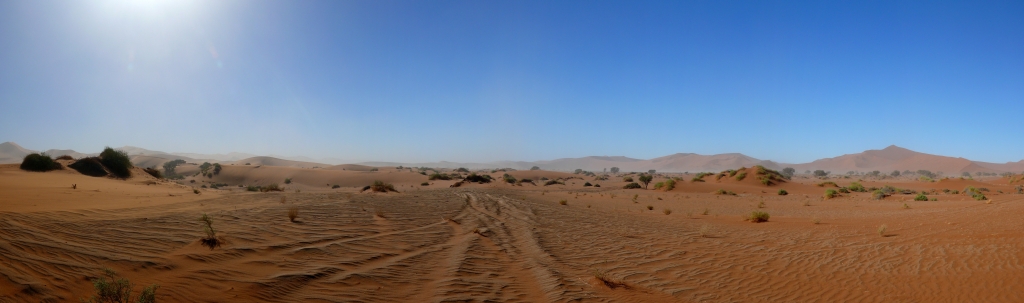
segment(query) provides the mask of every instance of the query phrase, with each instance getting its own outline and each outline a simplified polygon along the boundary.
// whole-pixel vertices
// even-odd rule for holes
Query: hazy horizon
[[[879,2],[840,3],[800,2],[766,3],[675,2],[392,2],[388,1],[216,2],[152,1],[0,1],[0,42],[0,138],[33,150],[70,149],[85,153],[127,145],[167,152],[222,154],[232,152],[353,161],[424,162],[536,161],[591,156],[623,156],[645,160],[677,153],[717,154],[734,153],[785,163],[801,163],[895,145],[919,152],[996,163],[1024,160],[1024,144],[1015,123],[1024,92],[1024,2],[981,3]]]

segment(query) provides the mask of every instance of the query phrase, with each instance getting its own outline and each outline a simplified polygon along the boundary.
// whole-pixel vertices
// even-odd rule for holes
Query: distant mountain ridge
[[[993,163],[922,153],[892,145],[880,150],[868,150],[863,152],[822,159],[800,164],[788,164],[754,158],[740,153],[728,153],[712,155],[704,155],[692,153],[679,153],[651,159],[638,159],[621,156],[594,156],[537,161],[501,161],[482,163],[444,161],[420,163],[380,162],[362,162],[353,164],[368,166],[392,166],[483,169],[506,168],[526,170],[536,166],[544,170],[561,171],[571,171],[578,169],[598,172],[617,167],[622,171],[647,171],[652,169],[662,172],[712,172],[761,165],[771,169],[794,168],[799,172],[821,169],[837,174],[844,174],[849,171],[866,172],[877,170],[884,172],[925,169],[950,175],[958,175],[964,172],[984,172],[995,173],[1008,172],[1019,173],[1024,172],[1024,161],[1001,163]],[[256,156],[251,154],[235,152],[224,154],[170,153],[129,146],[118,148],[126,151],[140,167],[158,167],[168,160],[181,159],[192,163],[213,162],[257,165],[328,168],[337,163],[323,163],[307,157]],[[0,143],[0,163],[20,163],[24,156],[35,151],[26,149],[13,142]],[[77,158],[98,155],[81,153],[71,150],[52,149],[45,152],[54,156],[69,155]]]

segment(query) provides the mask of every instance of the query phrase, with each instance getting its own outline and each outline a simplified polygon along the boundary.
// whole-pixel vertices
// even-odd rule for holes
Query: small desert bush
[[[672,212],[672,210],[667,208],[663,210],[663,213],[666,215],[670,215]]]
[[[131,177],[131,169],[134,167],[127,153],[123,151],[114,149],[107,147],[100,153],[100,158],[103,165],[112,174],[120,178],[126,178]]]
[[[769,220],[770,216],[767,212],[759,211],[754,211],[745,219],[748,221],[755,223],[766,222]]]
[[[879,189],[880,190],[875,190],[872,194],[872,199],[879,200],[881,200],[888,196],[883,190]]]
[[[445,174],[441,174],[441,173],[436,172],[428,176],[428,180],[451,180],[451,177]]]
[[[824,196],[825,199],[829,199],[834,198],[839,196],[839,194],[836,190],[832,189],[827,189],[824,195]]]
[[[626,176],[628,177],[624,177],[623,180],[625,182],[634,182],[633,178]]]
[[[670,179],[663,182],[663,186],[660,188],[663,189],[665,191],[670,191],[674,189],[676,185],[676,181],[672,179]]]
[[[470,173],[465,179],[464,177],[464,181],[479,183],[481,184],[486,183],[490,183],[492,180],[490,176],[488,175],[479,175],[475,173]]]
[[[922,193],[920,193],[913,199],[916,201],[927,201],[929,200],[927,196]]]
[[[74,158],[72,156],[68,155],[63,155],[58,157],[57,156],[56,160],[74,160]]]
[[[642,186],[635,182],[631,183],[630,183],[624,186],[623,185],[623,189],[637,189],[642,188]]]
[[[711,232],[711,226],[707,224],[703,224],[705,225],[702,225],[698,232],[700,236],[705,238],[710,236]]]
[[[784,189],[780,189],[777,193],[778,195],[782,195],[783,196],[788,195],[788,192]]]
[[[260,187],[250,185],[246,187],[247,191],[251,191],[253,192],[260,191]]]
[[[593,186],[590,182],[586,182],[583,186],[585,187],[589,187]]]
[[[374,192],[381,192],[385,193],[390,192],[397,192],[397,191],[392,184],[383,182],[384,181],[374,181],[372,185],[370,185],[370,189]]]
[[[848,188],[850,191],[857,192],[864,192],[868,191],[866,189],[861,183],[857,182],[853,182]]]
[[[845,194],[849,194],[850,192],[851,191],[844,187],[838,189],[839,192]]]
[[[878,228],[878,232],[880,236],[885,237],[887,230],[887,225],[883,224]]]
[[[824,182],[817,184],[818,187],[837,187],[839,186],[835,183],[831,181],[828,181]]]
[[[906,203],[904,203],[902,207],[904,209],[910,209],[911,207]]]
[[[299,214],[298,207],[293,205],[288,210],[287,215],[290,221],[291,222],[295,222],[295,221]]]
[[[119,277],[112,269],[104,269],[104,275],[107,277],[101,277],[92,281],[96,294],[87,300],[83,298],[81,301],[91,303],[118,303],[125,302],[151,303],[155,302],[155,295],[158,285],[154,284],[146,287],[136,296],[132,295],[134,284],[125,278]]]
[[[550,180],[546,182],[545,182],[544,186],[557,185],[564,185],[564,183],[556,180]]]
[[[212,225],[212,219],[207,214],[203,214],[200,219],[205,235],[205,237],[201,239],[201,243],[211,249],[213,249],[220,246],[220,242]]]
[[[431,184],[428,182],[423,182],[419,185],[424,186],[428,186]]]
[[[265,186],[260,187],[260,191],[262,192],[279,191],[283,191],[284,189],[277,184],[273,183]]]
[[[20,166],[20,169],[29,171],[44,172],[53,170],[57,170],[62,168],[61,164],[58,163],[48,155],[44,153],[33,153],[25,156]]]
[[[155,178],[159,179],[163,179],[163,174],[158,170],[154,168],[145,168],[144,171]]]
[[[286,184],[291,184],[292,182],[292,178],[286,178],[284,182]]]
[[[559,204],[562,205],[567,205],[567,200],[565,199],[563,199],[559,201]]]
[[[737,181],[742,181],[747,175],[747,173],[746,172],[742,172],[735,176]]]
[[[735,195],[737,194],[731,191],[727,191],[723,189],[720,189],[715,192],[714,193],[714,194],[719,195]]]
[[[652,205],[648,205],[645,207],[649,210],[653,210],[654,207]]]

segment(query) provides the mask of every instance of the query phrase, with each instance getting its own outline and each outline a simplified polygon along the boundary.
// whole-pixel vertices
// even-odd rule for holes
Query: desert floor
[[[737,196],[711,194],[718,185],[683,182],[673,191],[621,190],[622,182],[605,182],[602,188],[582,187],[580,179],[554,186],[491,184],[448,188],[445,182],[420,187],[419,180],[396,184],[399,193],[363,193],[352,187],[264,193],[229,190],[204,190],[197,196],[189,187],[165,181],[123,180],[85,177],[67,171],[32,173],[0,166],[0,302],[74,301],[92,294],[90,281],[108,267],[141,286],[159,283],[158,300],[180,302],[567,302],[1024,302],[1024,235],[1020,215],[1024,213],[1024,195],[994,193],[1010,185],[992,183],[991,201],[976,201],[961,195],[931,194],[940,201],[912,201],[912,196],[897,195],[878,202],[862,192],[823,201],[813,179],[768,187],[725,183]],[[199,216],[210,213],[223,245],[213,250],[202,246]],[[769,212],[770,222],[750,223],[741,218],[754,210]],[[943,188],[963,185],[908,182],[900,187]],[[286,215],[290,208],[299,209],[294,223]],[[778,197],[776,190],[788,187],[793,194]]]

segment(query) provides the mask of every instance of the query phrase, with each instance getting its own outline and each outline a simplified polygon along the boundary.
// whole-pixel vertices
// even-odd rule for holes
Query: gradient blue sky
[[[644,159],[680,152],[713,153],[738,152],[758,158],[794,163],[897,145],[919,151],[993,162],[1024,160],[1024,2],[854,1],[121,1],[14,1],[0,1],[0,141],[13,141],[31,149],[67,148],[93,153],[105,146],[131,145],[171,152],[223,153],[232,151],[352,160],[419,161],[539,160],[594,155],[621,155]]]

